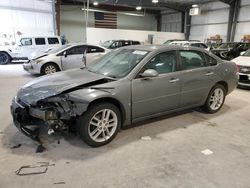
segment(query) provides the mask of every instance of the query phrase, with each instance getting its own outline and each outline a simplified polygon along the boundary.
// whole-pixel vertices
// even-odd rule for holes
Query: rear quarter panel
[[[221,78],[221,81],[225,81],[226,82],[228,86],[228,90],[227,94],[231,93],[237,86],[238,80],[238,76],[236,64],[234,62],[226,61],[222,61],[219,65],[217,69],[216,70],[217,76],[218,74]]]

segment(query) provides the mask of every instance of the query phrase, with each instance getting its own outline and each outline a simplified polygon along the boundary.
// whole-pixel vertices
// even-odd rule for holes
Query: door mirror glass
[[[147,77],[157,77],[159,75],[157,71],[153,69],[148,69],[144,71],[140,76],[144,78]]]

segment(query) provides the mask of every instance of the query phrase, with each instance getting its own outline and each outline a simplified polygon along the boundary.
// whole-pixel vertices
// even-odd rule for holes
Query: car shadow
[[[12,154],[16,155],[39,156],[45,157],[50,160],[55,161],[62,159],[75,160],[87,160],[107,152],[111,152],[117,149],[134,142],[142,142],[142,137],[149,136],[152,140],[162,140],[161,134],[181,129],[183,130],[187,129],[191,126],[196,124],[206,125],[211,127],[218,126],[218,125],[212,122],[212,119],[224,114],[231,110],[230,106],[224,105],[222,109],[216,114],[207,114],[203,112],[201,114],[200,109],[195,109],[187,110],[143,121],[132,125],[122,129],[111,143],[101,147],[96,148],[92,148],[86,145],[79,137],[72,133],[49,136],[45,132],[40,136],[47,150],[42,153],[36,153],[37,144],[29,138],[23,135],[13,124],[14,123],[9,124],[3,132],[2,141],[3,146],[10,150]],[[11,149],[12,147],[21,144],[21,146],[15,149]]]

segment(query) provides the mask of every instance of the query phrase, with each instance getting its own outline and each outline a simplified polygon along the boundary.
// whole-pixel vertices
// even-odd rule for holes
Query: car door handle
[[[210,76],[214,74],[214,72],[208,72],[204,75],[209,76]]]
[[[168,82],[173,83],[177,82],[181,79],[177,78],[173,78]]]

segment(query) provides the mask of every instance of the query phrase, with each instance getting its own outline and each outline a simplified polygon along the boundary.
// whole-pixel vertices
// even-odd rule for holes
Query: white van
[[[55,47],[58,47],[62,45],[61,40],[59,36],[41,36],[43,37],[37,36],[39,37],[22,37],[17,45],[16,45],[10,50],[6,50],[0,49],[0,64],[5,64],[9,63],[13,60],[27,60],[31,58],[32,58],[32,56],[38,55],[45,52],[46,51]]]

